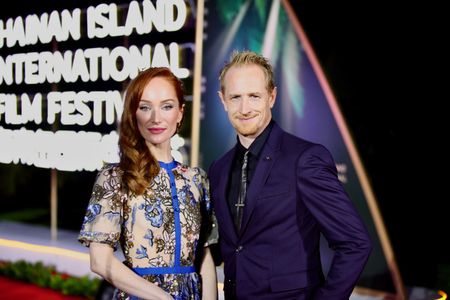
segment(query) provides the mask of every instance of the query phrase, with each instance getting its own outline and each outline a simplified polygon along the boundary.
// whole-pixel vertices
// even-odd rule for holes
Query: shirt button
[[[243,246],[241,245],[236,248],[236,253],[238,253],[242,251],[243,250]]]

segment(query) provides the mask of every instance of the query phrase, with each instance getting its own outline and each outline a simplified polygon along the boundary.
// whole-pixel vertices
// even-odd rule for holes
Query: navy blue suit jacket
[[[229,210],[226,198],[229,176],[235,147],[211,165],[209,172],[211,195],[219,226],[225,278],[235,277],[238,299],[330,299],[335,300],[348,299],[362,271],[371,251],[371,242],[366,228],[338,178],[333,158],[326,148],[286,133],[275,123],[263,148],[252,180],[247,190],[247,196],[241,228],[241,234],[237,234]],[[324,235],[329,245],[335,252],[327,278],[323,276],[319,250],[320,232]],[[229,288],[226,280],[225,289]]]

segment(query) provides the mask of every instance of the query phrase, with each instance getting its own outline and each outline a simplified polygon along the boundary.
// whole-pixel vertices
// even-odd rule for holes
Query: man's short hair
[[[255,52],[246,50],[244,51],[235,51],[231,54],[229,62],[227,62],[220,72],[219,78],[221,87],[221,91],[224,92],[224,78],[229,69],[234,66],[252,65],[256,65],[261,67],[265,75],[266,81],[266,86],[268,91],[271,92],[275,87],[272,67],[267,58]]]

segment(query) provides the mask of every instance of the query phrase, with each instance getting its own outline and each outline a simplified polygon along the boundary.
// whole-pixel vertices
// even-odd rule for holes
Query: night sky
[[[299,1],[295,9],[340,105],[372,184],[405,285],[435,288],[439,263],[450,265],[450,255],[447,247],[441,244],[449,238],[448,211],[445,204],[449,199],[448,184],[449,154],[444,144],[449,135],[444,127],[446,99],[449,93],[442,93],[442,80],[436,72],[449,72],[443,68],[443,57],[438,42],[443,42],[443,24],[440,12],[445,10],[431,5],[406,3],[402,5],[373,1],[369,3],[333,1]]]

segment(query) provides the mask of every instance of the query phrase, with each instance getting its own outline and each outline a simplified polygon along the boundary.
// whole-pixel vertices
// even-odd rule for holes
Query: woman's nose
[[[159,123],[160,121],[160,112],[156,109],[154,109],[151,113],[151,121],[154,123]]]

